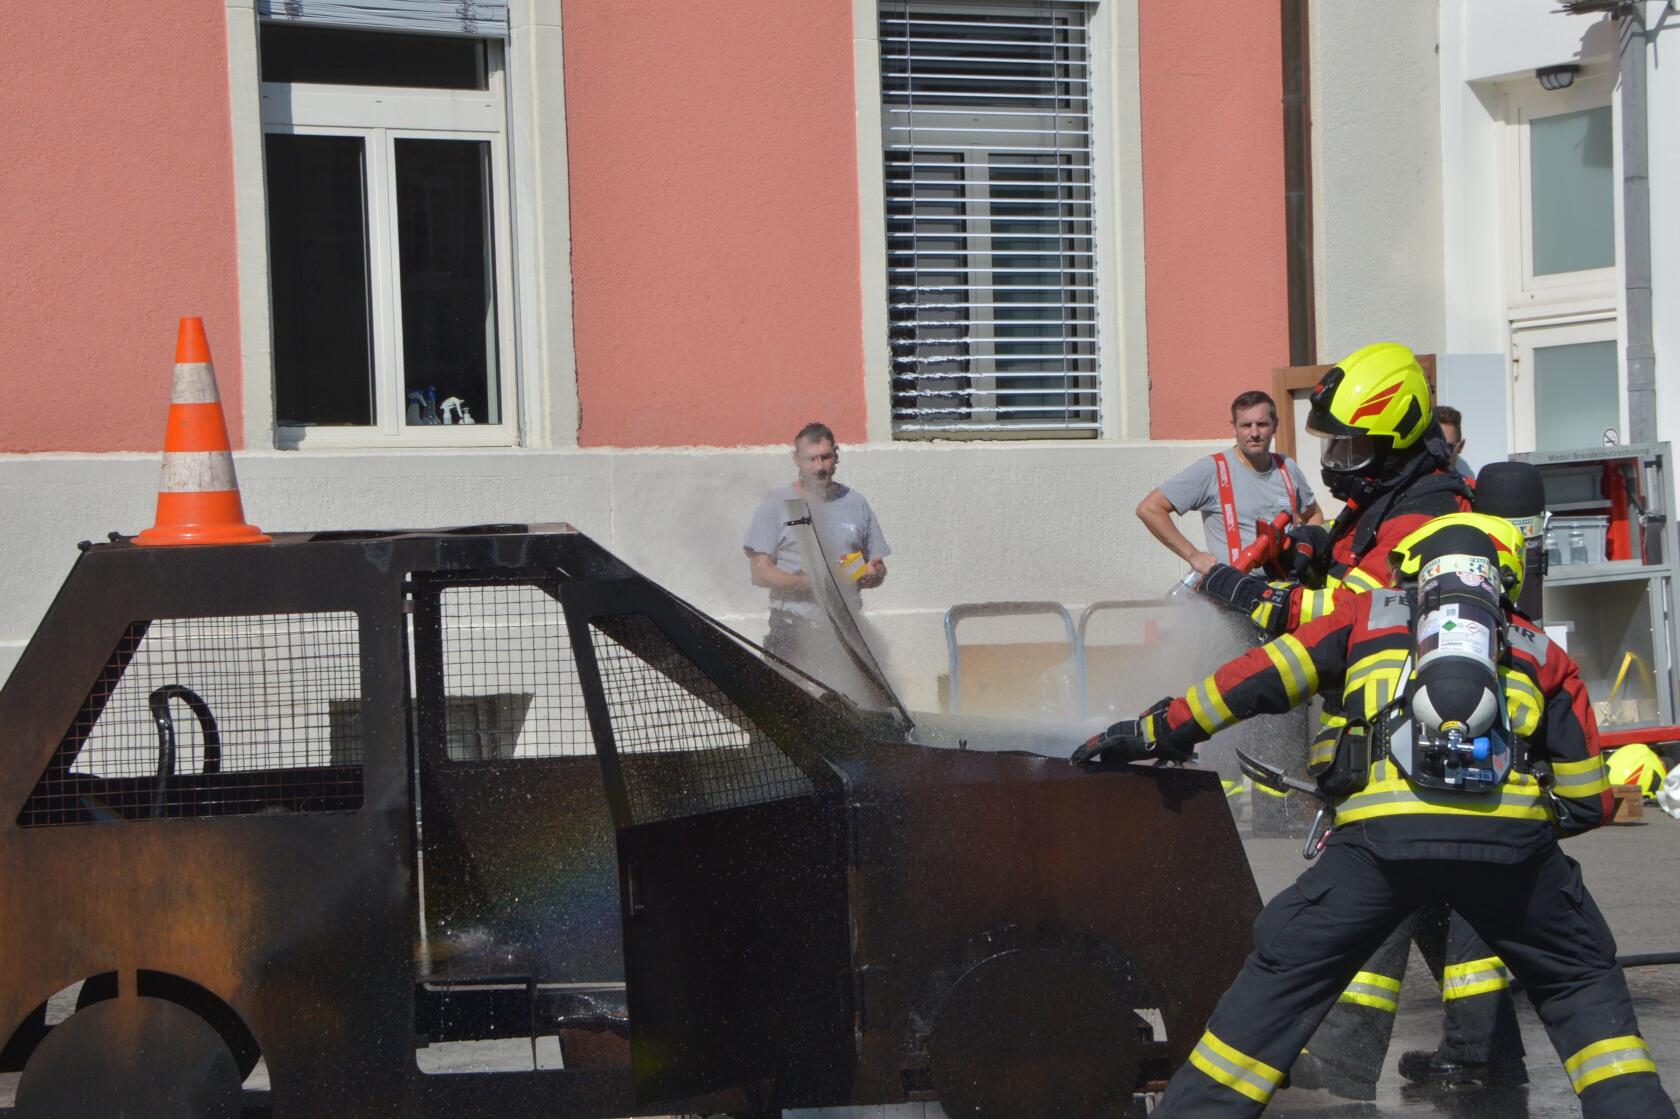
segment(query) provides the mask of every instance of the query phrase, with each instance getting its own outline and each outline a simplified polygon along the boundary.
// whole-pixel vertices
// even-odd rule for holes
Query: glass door
[[[1579,449],[1623,442],[1625,430],[1616,319],[1608,317],[1555,325],[1523,326],[1513,330],[1513,430],[1516,451],[1549,451]]]

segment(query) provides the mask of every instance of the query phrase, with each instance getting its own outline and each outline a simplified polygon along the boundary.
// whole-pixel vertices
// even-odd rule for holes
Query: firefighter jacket
[[[1252,618],[1262,631],[1271,634],[1293,631],[1333,610],[1335,591],[1342,588],[1364,593],[1390,584],[1389,554],[1402,539],[1435,517],[1471,510],[1470,491],[1458,474],[1437,471],[1361,510],[1347,507],[1332,526],[1329,563],[1318,578],[1290,588],[1286,599],[1279,597],[1277,604],[1262,603]],[[1268,617],[1273,609],[1286,613],[1280,618]]]
[[[1365,593],[1391,584],[1390,553],[1407,536],[1435,517],[1471,510],[1471,492],[1458,473],[1436,470],[1359,511],[1350,506],[1338,516],[1332,529],[1329,563],[1318,581],[1322,586],[1294,586],[1276,604],[1262,603],[1250,617],[1269,636],[1292,631],[1332,612],[1338,591]],[[1326,756],[1345,722],[1338,696],[1328,695],[1309,756],[1315,764]],[[1275,609],[1276,617],[1265,617]]]
[[[1481,794],[1420,788],[1389,759],[1375,752],[1366,788],[1336,801],[1334,824],[1340,832],[1391,858],[1485,859],[1503,863],[1520,860],[1556,838],[1592,829],[1607,820],[1613,807],[1594,715],[1574,661],[1530,622],[1508,610],[1507,651],[1499,668],[1515,741],[1513,770],[1496,790]],[[1401,675],[1412,651],[1411,598],[1406,592],[1384,589],[1362,594],[1339,590],[1331,612],[1229,662],[1170,704],[1159,737],[1171,750],[1184,752],[1220,730],[1252,715],[1284,712],[1318,693],[1341,700],[1350,721],[1370,722],[1404,690]],[[1312,759],[1314,775],[1330,765],[1332,754]]]

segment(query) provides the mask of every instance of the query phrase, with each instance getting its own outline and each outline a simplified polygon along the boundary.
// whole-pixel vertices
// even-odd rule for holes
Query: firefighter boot
[[[1438,1050],[1412,1050],[1403,1054],[1398,1063],[1398,1072],[1410,1082],[1449,1089],[1508,1088],[1527,1084],[1529,1080],[1525,1064],[1521,1058],[1502,1061],[1479,1062],[1457,1061],[1447,1057]]]
[[[1364,1076],[1327,1062],[1309,1051],[1303,1051],[1290,1068],[1289,1083],[1291,1087],[1310,1090],[1323,1089],[1342,1099],[1356,1101],[1374,1101],[1376,1096],[1376,1082]]]

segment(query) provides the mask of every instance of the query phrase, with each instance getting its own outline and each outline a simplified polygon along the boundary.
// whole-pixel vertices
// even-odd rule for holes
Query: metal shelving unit
[[[1680,739],[1676,719],[1675,654],[1680,645],[1674,609],[1675,527],[1671,515],[1670,444],[1662,443],[1518,454],[1512,458],[1540,466],[1545,479],[1548,508],[1555,517],[1604,517],[1606,535],[1599,562],[1567,563],[1570,548],[1559,548],[1545,580],[1543,620],[1550,635],[1562,641],[1580,666],[1607,742]]]

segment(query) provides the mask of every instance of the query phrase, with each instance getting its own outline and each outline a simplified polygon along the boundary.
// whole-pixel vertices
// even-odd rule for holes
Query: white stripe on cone
[[[209,492],[237,490],[237,484],[231,452],[225,451],[202,452],[164,452],[160,492]]]
[[[212,363],[179,363],[174,366],[172,394],[172,404],[204,404],[221,402]]]

